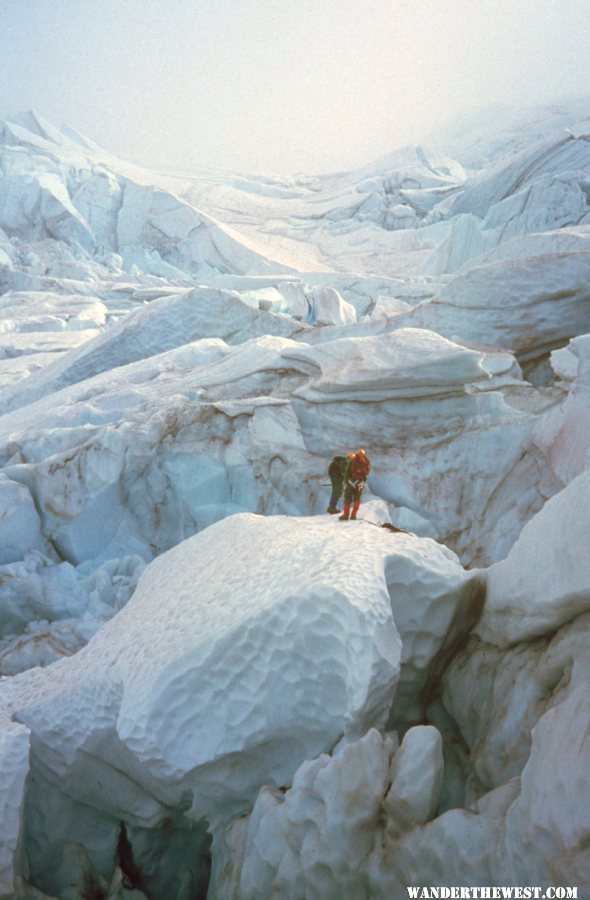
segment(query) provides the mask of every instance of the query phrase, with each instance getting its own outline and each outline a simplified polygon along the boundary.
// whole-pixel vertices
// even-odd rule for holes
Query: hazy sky
[[[414,141],[456,115],[494,102],[536,103],[569,94],[590,93],[590,33],[588,0],[0,0],[0,117],[32,108],[57,124],[69,124],[112,151],[129,159],[172,166],[204,166],[246,171],[288,172],[337,170],[369,162],[402,144]]]

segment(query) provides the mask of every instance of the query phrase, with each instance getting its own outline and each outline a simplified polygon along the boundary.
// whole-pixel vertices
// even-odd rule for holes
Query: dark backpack
[[[343,467],[347,460],[347,456],[337,455],[332,460],[329,467],[328,472],[330,477],[334,476],[338,476],[342,477]]]

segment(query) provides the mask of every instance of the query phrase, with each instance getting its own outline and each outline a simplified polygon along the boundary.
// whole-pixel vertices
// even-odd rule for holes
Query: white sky
[[[233,170],[283,173],[339,170],[369,162],[403,144],[416,141],[451,118],[491,103],[529,104],[554,100],[567,94],[590,94],[590,12],[588,0],[0,0],[0,118],[32,108],[56,124],[67,123],[112,151],[134,160],[176,167],[215,167]]]

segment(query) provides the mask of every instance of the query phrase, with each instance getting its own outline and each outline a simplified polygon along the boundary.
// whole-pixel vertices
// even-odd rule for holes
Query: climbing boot
[[[345,504],[344,507],[344,512],[339,518],[340,521],[345,521],[349,520],[350,514],[350,508],[349,504]]]

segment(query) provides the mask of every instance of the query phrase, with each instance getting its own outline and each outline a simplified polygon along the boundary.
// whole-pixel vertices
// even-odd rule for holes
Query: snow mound
[[[135,827],[153,828],[173,811],[181,829],[203,818],[226,823],[250,805],[264,782],[286,785],[301,762],[331,748],[345,735],[353,739],[386,719],[399,672],[401,645],[393,622],[383,563],[392,547],[392,536],[375,528],[339,529],[333,521],[243,515],[229,518],[158,558],[147,568],[131,601],[81,652],[42,671],[33,670],[2,684],[5,705],[35,736],[37,776],[26,828],[37,844],[35,881],[57,890],[52,878],[65,844],[81,840],[96,867],[106,876],[105,849],[114,845],[121,818]],[[56,809],[55,826],[47,830],[44,815]],[[219,553],[225,553],[224,567],[219,566]],[[79,803],[87,808],[80,821]]]
[[[402,663],[399,683],[388,726],[404,729],[407,725],[423,721],[432,691],[447,663],[480,616],[485,592],[483,581],[478,572],[465,573],[454,553],[428,538],[419,539],[406,535],[399,535],[395,541],[385,565],[385,574],[395,623],[402,640]]]
[[[566,171],[583,171],[587,169],[590,158],[590,148],[584,135],[575,136],[567,130],[563,129],[503,159],[498,163],[468,181],[454,202],[452,210],[454,214],[471,213],[483,218],[488,209],[546,174],[551,175]]]
[[[533,731],[531,756],[521,778],[521,794],[507,814],[505,844],[514,883],[524,883],[534,873],[536,882],[578,884],[584,893],[590,888],[590,861],[588,853],[590,790],[586,773],[590,757],[590,680],[586,680],[562,703],[545,714]],[[547,785],[556,785],[557,789],[548,792]]]
[[[552,352],[550,356],[551,366],[556,376],[564,382],[571,382],[575,380],[578,373],[579,361],[575,353],[568,347],[564,347]]]
[[[32,402],[48,394],[113,368],[151,357],[176,347],[202,339],[213,338],[236,344],[257,336],[268,335],[280,335],[288,337],[304,330],[305,326],[287,317],[256,310],[242,302],[237,293],[205,288],[198,288],[168,297],[162,297],[138,309],[74,352],[56,361],[4,393],[0,406],[4,412]]]
[[[147,273],[186,280],[187,275],[255,271],[290,271],[290,267],[268,259],[251,239],[186,202],[171,192],[154,184],[154,176],[142,168],[124,163],[69,130],[59,130],[33,113],[27,113],[11,122],[0,122],[0,135],[3,178],[0,184],[0,226],[10,234],[26,240],[56,239],[93,256],[116,253],[122,265],[131,273],[139,264]]]
[[[590,884],[587,848],[589,791],[583,763],[588,761],[590,695],[588,680],[554,709],[546,713],[534,730],[532,752],[521,778],[511,780],[466,809],[454,809],[432,820],[437,805],[443,768],[440,735],[432,726],[409,730],[400,750],[394,737],[371,731],[363,739],[303,765],[296,774],[291,788],[284,794],[266,786],[261,790],[251,815],[235,822],[214,844],[215,857],[211,893],[214,900],[262,900],[276,896],[349,897],[382,900],[404,896],[408,885],[440,883],[575,884],[584,892]],[[558,783],[559,791],[547,791],[547,784]],[[411,800],[410,808],[403,802],[407,792]]]
[[[10,480],[2,473],[0,477],[0,565],[17,561],[23,558],[26,552],[33,548],[48,549],[41,533],[40,520],[32,498],[26,487]]]
[[[531,358],[555,348],[570,338],[590,332],[590,288],[590,251],[581,250],[572,252],[553,252],[549,254],[474,266],[458,274],[442,288],[436,301],[426,301],[412,311],[396,317],[396,327],[413,326],[432,330],[453,340],[483,343],[511,350],[521,359]]]
[[[585,613],[545,636],[504,647],[499,647],[472,636],[463,650],[453,660],[443,677],[443,704],[458,726],[462,737],[469,749],[469,775],[463,805],[468,805],[488,790],[493,789],[522,774],[531,750],[531,733],[543,715],[590,679],[590,613]]]
[[[177,778],[207,764],[206,782],[213,787],[231,754],[243,753],[244,772],[238,760],[233,763],[232,785],[223,788],[217,802],[212,796],[208,816],[220,815],[233,793],[247,798],[251,793],[249,765],[257,766],[255,748],[265,747],[265,767],[282,784],[295,758],[313,755],[312,747],[334,743],[343,734],[361,734],[371,722],[383,720],[399,665],[399,642],[392,624],[385,583],[370,561],[375,555],[375,541],[367,534],[357,540],[345,530],[334,534],[334,522],[316,523],[308,519],[258,518],[244,515],[225,520],[152,562],[114,631],[136,621],[135,607],[151,618],[164,611],[148,652],[145,639],[137,646],[137,625],[127,634],[125,656],[117,664],[126,668],[124,693],[117,726],[119,736],[135,755],[140,756],[155,778]],[[354,544],[358,565],[350,572],[341,563]],[[218,561],[220,546],[232,549],[221,572]],[[99,642],[105,646],[115,638],[107,625]],[[378,541],[377,556],[387,550],[387,539]],[[257,569],[250,568],[250,559],[257,559]]]
[[[588,551],[586,537],[590,528],[590,471],[582,474],[562,491],[550,499],[541,510],[527,525],[506,559],[491,566],[488,575],[488,595],[485,610],[477,631],[484,639],[501,646],[539,636],[554,630],[577,615],[590,609],[590,555]]]
[[[566,128],[577,134],[579,129],[572,127],[573,123],[587,119],[589,98],[583,95],[578,97],[571,97],[565,102],[531,106],[510,106],[498,103],[467,114],[445,127],[443,131],[433,136],[437,143],[471,169],[480,169],[518,152]]]
[[[282,352],[285,358],[307,363],[321,375],[310,385],[299,389],[295,394],[313,402],[333,402],[340,399],[373,400],[443,394],[463,390],[465,384],[488,379],[490,374],[481,366],[482,354],[458,346],[434,333],[418,329],[408,328],[388,334],[361,338],[342,338],[311,348],[289,347]]]
[[[112,559],[89,571],[88,565],[77,569],[66,562],[57,563],[36,551],[26,551],[21,561],[0,566],[0,675],[13,675],[35,666],[44,666],[62,657],[71,655],[84,646],[101,625],[125,604],[133,592],[145,564],[140,557],[129,556],[119,559]]]
[[[28,292],[8,291],[0,297],[0,310],[2,317],[0,324],[0,333],[15,332],[32,332],[98,329],[105,325],[107,310],[105,304],[97,298],[82,295],[70,294],[65,302],[62,295],[49,292]]]
[[[590,335],[583,335],[572,340],[562,351],[571,360],[567,364],[573,380],[564,403],[552,410],[538,422],[534,437],[535,445],[540,448],[545,455],[555,475],[562,484],[567,484],[590,467]]]
[[[355,743],[338,747],[332,757],[325,755],[303,764],[295,775],[292,786],[285,794],[268,787],[262,788],[250,817],[235,822],[214,848],[216,862],[211,886],[212,898],[252,900],[281,896],[379,898],[374,861],[379,857],[380,845],[428,821],[436,812],[444,768],[440,734],[431,725],[408,730],[400,749],[395,735],[383,736],[373,729]]]
[[[339,291],[332,287],[317,285],[313,286],[300,282],[301,281],[277,280],[277,286],[255,287],[240,291],[240,296],[243,301],[261,310],[290,315],[297,320],[318,326],[336,326],[350,324],[358,321],[355,306],[343,298]],[[248,281],[237,278],[235,284],[248,288]]]
[[[35,788],[27,818],[27,831],[37,843],[35,882],[57,891],[53,873],[65,845],[80,838],[98,872],[110,878],[104,852],[115,843],[121,818],[135,829],[153,829],[172,812],[182,833],[202,819],[219,828],[250,808],[262,785],[288,786],[301,763],[333,748],[340,740],[353,741],[388,719],[398,678],[424,682],[429,666],[439,664],[446,633],[468,627],[471,580],[450,552],[430,540],[395,534],[361,522],[342,525],[331,518],[261,517],[243,514],[225,519],[159,557],[145,571],[131,600],[80,652],[43,670],[32,670],[0,686],[5,709],[28,727],[34,737]],[[408,775],[399,775],[399,823],[423,820],[435,806],[435,788],[426,785],[411,799]],[[47,831],[44,818],[54,809],[57,826]],[[411,773],[415,747],[399,770]],[[406,636],[401,640],[393,618],[398,615]],[[406,660],[402,663],[402,641],[407,640]],[[86,807],[81,825],[79,805]],[[435,751],[424,748],[425,760]]]
[[[4,721],[0,734],[0,896],[5,897],[14,896],[13,892],[18,871],[18,860],[17,856],[21,835],[21,819],[23,810],[25,781],[29,771],[30,734],[27,728],[16,723]]]

